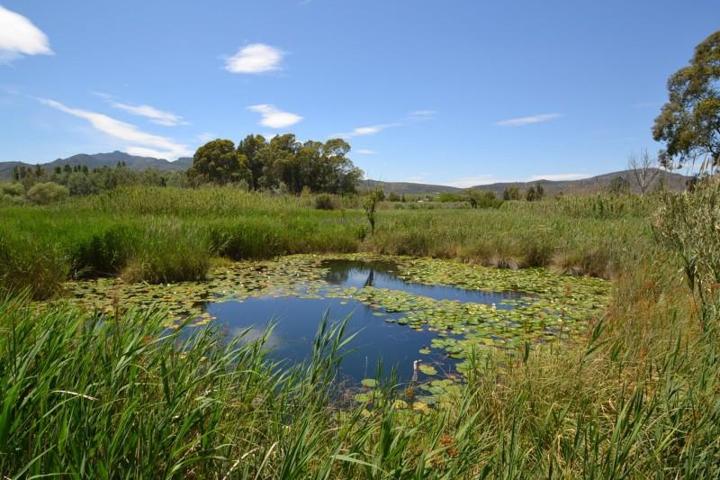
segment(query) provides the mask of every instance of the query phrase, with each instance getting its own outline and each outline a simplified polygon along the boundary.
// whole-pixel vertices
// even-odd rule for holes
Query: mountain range
[[[521,191],[538,184],[542,185],[546,195],[551,196],[561,193],[572,194],[589,194],[605,191],[617,177],[623,177],[628,181],[632,190],[639,191],[632,171],[626,170],[604,174],[582,179],[557,181],[549,180],[535,180],[531,182],[507,182],[479,185],[470,188],[483,191],[491,191],[500,197],[506,188],[516,187]],[[165,171],[184,171],[192,165],[192,157],[183,157],[175,161],[131,155],[124,152],[114,151],[115,152],[92,154],[79,154],[55,160],[41,165],[47,171],[51,171],[58,167],[81,165],[92,168],[113,167],[122,161],[129,168],[137,170],[154,169]],[[382,188],[386,193],[407,194],[431,194],[460,192],[465,189],[451,186],[403,182],[386,182],[374,180],[363,180],[361,188],[366,189]],[[675,191],[684,190],[689,177],[663,170],[657,170],[657,175],[650,188],[655,187],[663,178],[667,188]],[[7,180],[11,178],[14,167],[21,166],[35,169],[35,165],[19,162],[0,162],[0,180]]]

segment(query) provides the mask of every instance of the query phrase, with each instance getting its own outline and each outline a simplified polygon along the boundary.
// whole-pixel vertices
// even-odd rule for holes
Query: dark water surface
[[[382,360],[384,375],[388,376],[391,369],[396,368],[399,381],[409,381],[413,373],[413,361],[419,359],[434,366],[440,374],[453,372],[456,362],[435,349],[428,355],[419,354],[419,349],[430,346],[431,340],[439,334],[426,330],[418,331],[407,326],[385,320],[402,318],[403,313],[388,313],[368,306],[358,301],[334,298],[306,298],[286,296],[266,296],[237,301],[229,301],[207,304],[207,311],[217,319],[212,323],[233,337],[247,330],[244,340],[251,341],[260,338],[272,322],[275,326],[267,344],[272,359],[294,363],[310,360],[313,341],[323,315],[327,313],[332,322],[349,318],[347,333],[358,333],[350,344],[351,351],[341,363],[341,374],[355,381],[375,376],[378,363]],[[402,291],[439,300],[495,304],[500,308],[512,308],[499,303],[504,299],[518,298],[519,294],[483,292],[444,286],[432,286],[407,282],[398,278],[393,264],[382,262],[363,262],[338,260],[325,262],[322,266],[330,270],[325,279],[330,285],[362,288],[368,286]]]

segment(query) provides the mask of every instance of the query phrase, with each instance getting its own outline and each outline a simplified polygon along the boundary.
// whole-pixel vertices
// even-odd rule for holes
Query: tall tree
[[[199,148],[196,152],[193,158],[193,165],[187,174],[192,178],[201,178],[211,182],[222,184],[244,180],[249,181],[251,176],[245,156],[237,152],[233,142],[229,140],[217,139],[207,143]]]
[[[251,174],[250,187],[253,191],[260,189],[264,166],[264,160],[263,149],[267,147],[266,139],[261,135],[251,135],[247,136],[239,142],[237,149],[238,153],[244,155],[247,160],[247,164]]]
[[[697,46],[689,65],[681,69],[671,76],[668,82],[669,100],[663,107],[654,124],[653,133],[655,140],[666,142],[666,158],[677,161],[679,167],[700,157],[711,167],[720,167],[720,31],[712,34]]]

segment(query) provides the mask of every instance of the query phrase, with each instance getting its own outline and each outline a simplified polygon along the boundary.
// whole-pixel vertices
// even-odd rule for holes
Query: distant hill
[[[52,171],[57,167],[80,165],[90,168],[113,167],[123,161],[127,167],[136,170],[155,169],[163,171],[184,171],[192,165],[192,157],[184,157],[174,161],[149,157],[136,156],[116,151],[111,153],[79,154],[40,165],[48,171]],[[540,180],[529,182],[508,182],[483,185],[476,185],[473,189],[492,192],[501,197],[506,188],[515,187],[522,191],[541,183],[547,196],[553,196],[559,193],[572,194],[591,194],[607,190],[613,180],[618,177],[624,177],[635,192],[639,191],[632,172],[628,170],[605,174],[583,179],[562,181]],[[380,188],[387,193],[429,195],[448,192],[460,192],[464,189],[451,186],[402,182],[386,182],[374,180],[362,180],[360,190]],[[684,190],[689,177],[674,173],[660,170],[651,188],[655,187],[660,180],[664,178],[667,188],[674,191]],[[34,165],[18,162],[0,162],[0,180],[10,180],[14,166],[36,167]]]
[[[386,193],[395,193],[399,195],[404,194],[432,194],[450,192],[460,192],[463,190],[456,187],[440,185],[425,184],[405,182],[386,182],[374,180],[362,180],[360,187],[361,190],[372,190],[380,187]]]
[[[516,187],[520,190],[526,190],[532,186],[541,184],[546,196],[553,196],[560,193],[571,194],[592,194],[607,191],[612,181],[619,177],[625,178],[629,183],[632,191],[638,194],[640,190],[634,177],[634,172],[627,170],[599,175],[583,179],[558,181],[540,180],[529,182],[509,182],[480,185],[471,188],[483,191],[491,191],[501,197],[505,189],[511,187]],[[689,177],[659,169],[654,169],[658,173],[649,189],[651,190],[657,186],[659,182],[664,179],[666,187],[672,191],[680,191],[686,189],[686,183]]]
[[[109,153],[87,154],[78,154],[70,157],[57,159],[51,162],[45,163],[40,165],[47,171],[51,171],[58,167],[63,167],[66,165],[76,166],[75,165],[87,166],[89,169],[106,167],[113,167],[123,161],[128,168],[136,170],[155,169],[163,171],[180,171],[185,170],[192,165],[192,157],[184,157],[175,161],[171,161],[150,157],[146,157],[131,155],[124,152],[115,151]],[[35,165],[19,162],[0,162],[0,179],[6,179],[11,177],[14,167],[19,166],[24,166],[34,168]]]

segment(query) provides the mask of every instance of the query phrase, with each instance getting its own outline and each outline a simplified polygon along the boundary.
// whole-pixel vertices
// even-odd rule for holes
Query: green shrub
[[[61,201],[65,199],[69,196],[69,190],[63,186],[53,182],[47,182],[45,183],[37,183],[28,190],[27,197],[30,201],[37,204],[44,205]]]
[[[22,184],[17,182],[11,183],[4,183],[0,184],[0,193],[12,197],[19,197],[25,195],[25,189]]]
[[[322,194],[315,197],[315,208],[321,210],[334,210],[335,206],[333,200],[331,196],[327,194]]]

